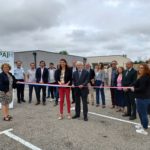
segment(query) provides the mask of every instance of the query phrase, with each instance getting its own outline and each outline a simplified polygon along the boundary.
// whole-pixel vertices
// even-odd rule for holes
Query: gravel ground
[[[33,100],[32,104],[24,103],[20,104],[14,103],[14,108],[10,111],[14,118],[12,122],[5,122],[0,119],[0,132],[9,128],[13,128],[12,133],[40,148],[43,150],[150,150],[150,135],[146,136],[137,134],[133,125],[104,118],[92,115],[89,115],[89,122],[84,122],[82,117],[77,120],[69,120],[66,118],[63,120],[57,120],[59,111],[59,107],[54,107],[52,102],[47,101],[47,105],[45,106],[41,105],[35,106],[36,99]],[[0,150],[28,150],[28,148],[10,138],[3,134],[0,137]],[[100,107],[98,108],[89,105],[89,111],[114,117],[124,119],[129,119],[127,118],[123,118],[122,115],[109,108],[110,99],[108,91],[106,89],[107,97],[107,106],[104,110]],[[26,89],[26,96],[26,100],[28,100],[28,94]],[[0,112],[0,118],[2,118],[2,114]],[[135,122],[139,122],[138,118]],[[71,113],[74,114],[74,111]],[[65,109],[66,112],[66,106]]]

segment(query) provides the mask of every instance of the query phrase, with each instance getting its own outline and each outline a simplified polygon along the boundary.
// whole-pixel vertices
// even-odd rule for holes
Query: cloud
[[[31,1],[23,0],[0,0],[1,3],[0,8],[0,48],[3,49],[25,50],[38,49],[44,49],[57,52],[61,50],[67,50],[71,54],[79,55],[84,56],[102,55],[121,54],[127,54],[131,58],[135,59],[140,56],[144,58],[150,54],[149,50],[150,46],[149,42],[150,38],[150,29],[149,31],[150,21],[149,22],[150,15],[149,11],[150,7],[150,0],[106,0],[37,0],[29,0]]]
[[[15,3],[8,3],[4,2],[3,7],[5,8],[0,9],[0,21],[1,19],[0,34],[3,35],[12,34],[16,34],[19,32],[28,32],[33,31],[38,29],[42,30],[48,28],[59,25],[60,24],[60,20],[59,15],[61,12],[63,8],[63,5],[54,0],[49,1],[49,0],[39,0],[30,0],[32,1],[18,0],[20,1],[18,5],[17,3],[19,2],[16,0],[12,2],[14,2]],[[8,8],[4,5],[9,5],[9,7]],[[9,1],[7,0],[7,2],[11,2]]]

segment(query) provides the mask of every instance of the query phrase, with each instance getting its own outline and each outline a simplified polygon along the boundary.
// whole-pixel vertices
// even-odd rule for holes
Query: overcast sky
[[[126,54],[133,59],[139,59],[141,56],[144,60],[150,57],[150,9],[150,0],[0,0],[0,49],[7,50],[32,50],[39,49],[57,52],[63,50],[67,50],[70,54],[84,56],[92,56],[111,55]]]

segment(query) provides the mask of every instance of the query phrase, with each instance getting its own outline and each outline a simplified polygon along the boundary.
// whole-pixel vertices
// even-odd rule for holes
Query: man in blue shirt
[[[17,61],[16,64],[16,68],[14,70],[14,75],[17,81],[24,82],[25,80],[25,76],[24,69],[22,67],[22,62],[21,61]],[[18,103],[25,102],[24,97],[24,84],[17,84],[17,97]]]

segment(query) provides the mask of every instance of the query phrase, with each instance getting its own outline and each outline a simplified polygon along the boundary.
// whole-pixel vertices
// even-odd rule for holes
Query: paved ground
[[[0,132],[8,129],[13,128],[12,133],[25,140],[29,142],[43,150],[150,150],[150,135],[146,136],[136,134],[134,126],[130,124],[108,119],[93,115],[89,115],[89,121],[85,123],[82,119],[76,120],[67,120],[67,118],[61,121],[57,120],[59,109],[59,107],[53,107],[53,102],[47,102],[46,106],[41,105],[37,106],[34,105],[35,99],[32,104],[24,103],[26,104],[17,104],[15,101],[14,109],[11,110],[11,114],[14,116],[14,120],[10,122],[4,122],[0,119]],[[26,146],[10,138],[4,134],[0,134],[0,150],[30,150]],[[89,111],[98,113],[119,118],[124,119],[120,113],[116,113],[115,111],[110,109],[108,105],[106,109],[99,108],[94,107],[96,106],[89,106]],[[109,103],[110,99],[107,93],[107,104]],[[26,93],[26,101],[28,95]],[[0,118],[2,118],[1,112],[0,114]]]

